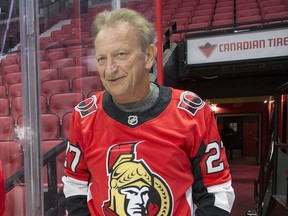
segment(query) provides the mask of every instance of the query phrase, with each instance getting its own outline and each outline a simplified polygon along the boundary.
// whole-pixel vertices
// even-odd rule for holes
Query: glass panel
[[[95,62],[95,51],[91,31],[91,26],[96,14],[102,11],[122,7],[126,7],[138,11],[151,21],[155,23],[155,1],[136,1],[124,0],[120,1],[94,0],[50,0],[30,1],[38,4],[36,20],[28,20],[33,14],[23,15],[23,23],[28,22],[29,27],[21,25],[21,9],[28,1],[9,0],[0,2],[0,58],[1,62],[0,69],[0,120],[1,124],[0,145],[0,155],[3,173],[0,166],[0,185],[2,173],[6,184],[6,202],[5,215],[26,215],[27,211],[33,214],[37,211],[41,212],[42,206],[45,215],[66,215],[63,199],[63,185],[61,179],[63,175],[63,167],[67,142],[69,122],[73,108],[82,100],[104,89],[101,83]],[[41,186],[36,202],[34,199],[35,186],[38,182]],[[37,163],[40,167],[40,171],[33,169]],[[0,189],[0,197],[4,195]],[[22,125],[29,125],[29,129]],[[35,205],[40,208],[35,210]],[[32,5],[29,12],[32,13]],[[26,190],[30,194],[25,194]],[[30,173],[26,170],[32,170]]]

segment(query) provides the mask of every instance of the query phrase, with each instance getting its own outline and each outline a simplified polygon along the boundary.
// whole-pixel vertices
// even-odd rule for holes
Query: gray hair
[[[154,44],[155,40],[156,33],[155,32],[154,25],[147,20],[142,14],[136,11],[124,8],[120,8],[122,9],[118,9],[111,11],[104,11],[98,14],[95,19],[92,25],[92,33],[94,38],[96,38],[101,29],[105,27],[112,27],[116,25],[120,22],[126,22],[134,26],[137,31],[138,36],[141,42],[141,46],[144,51],[150,44]]]

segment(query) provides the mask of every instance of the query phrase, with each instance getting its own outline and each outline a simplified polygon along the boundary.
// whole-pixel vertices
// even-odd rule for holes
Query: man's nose
[[[106,72],[111,73],[113,73],[117,71],[117,64],[114,58],[112,57],[108,58],[107,57]]]

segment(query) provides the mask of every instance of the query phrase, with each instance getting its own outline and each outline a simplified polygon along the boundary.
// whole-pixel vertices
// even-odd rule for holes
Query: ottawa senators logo
[[[178,105],[178,108],[183,109],[187,111],[193,115],[194,117],[195,115],[199,109],[201,109],[204,105],[205,104],[202,99],[192,92],[186,91],[187,92],[183,92],[180,97],[180,101]]]
[[[82,118],[83,118],[89,115],[90,114],[94,113],[97,109],[97,104],[96,106],[97,99],[95,95],[91,96],[93,97],[88,98],[77,105],[75,109],[79,112]]]
[[[159,176],[151,171],[147,164],[142,160],[136,160],[136,146],[142,142],[136,142],[134,143],[123,143],[112,146],[107,153],[107,170],[109,177],[109,199],[103,203],[102,208],[104,215],[108,216],[161,216],[167,216],[172,214],[173,204],[171,191],[166,182]]]

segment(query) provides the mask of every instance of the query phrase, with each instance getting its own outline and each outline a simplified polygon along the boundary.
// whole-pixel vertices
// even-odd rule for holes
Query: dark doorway
[[[261,136],[260,127],[260,121],[259,114],[240,114],[242,115],[236,114],[222,114],[217,116],[217,122],[219,129],[220,134],[225,124],[229,124],[234,131],[233,145],[232,146],[233,156],[232,160],[237,160],[242,159],[255,161],[255,162],[259,160],[259,154],[260,150],[259,147],[261,142],[260,138]]]

